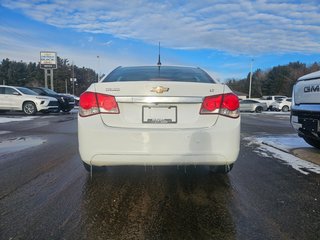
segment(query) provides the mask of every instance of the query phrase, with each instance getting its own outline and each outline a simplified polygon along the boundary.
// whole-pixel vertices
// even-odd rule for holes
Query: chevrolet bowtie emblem
[[[153,87],[151,91],[152,92],[159,93],[157,94],[162,94],[164,92],[168,92],[169,90],[170,89],[162,86],[157,86],[159,87]]]

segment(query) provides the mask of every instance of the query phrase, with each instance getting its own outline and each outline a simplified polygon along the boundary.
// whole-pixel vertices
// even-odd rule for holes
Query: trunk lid
[[[204,97],[213,95],[224,94],[225,85],[219,84],[180,82],[156,81],[148,82],[100,82],[92,86],[95,92],[115,96],[120,112],[119,114],[100,114],[102,120],[104,124],[111,127],[128,128],[201,128],[210,127],[214,125],[218,118],[217,114],[200,115],[199,113]]]

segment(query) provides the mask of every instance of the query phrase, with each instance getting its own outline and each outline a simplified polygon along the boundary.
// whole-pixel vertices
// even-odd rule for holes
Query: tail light
[[[201,109],[200,110],[200,114],[218,114],[229,117],[234,118],[240,117],[239,116],[239,100],[238,98],[235,94],[229,93],[225,94],[209,96],[205,97],[202,103]]]
[[[79,115],[83,117],[85,117],[102,113],[103,114],[118,114],[119,112],[118,104],[117,103],[114,96],[97,93],[91,92],[85,92],[80,96],[79,107]]]

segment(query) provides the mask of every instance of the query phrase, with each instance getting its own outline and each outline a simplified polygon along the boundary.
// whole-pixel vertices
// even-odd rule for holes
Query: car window
[[[248,104],[251,103],[255,103],[257,101],[251,100],[244,100],[240,102],[243,103]]]
[[[5,87],[4,92],[5,94],[12,95],[15,93],[20,95],[20,93],[14,89],[12,88]]]
[[[42,90],[40,89],[32,88],[31,90],[39,94],[43,93],[42,92]]]
[[[4,87],[0,87],[0,94],[4,94]]]
[[[29,95],[39,95],[39,94],[29,89],[22,87],[18,87],[16,88],[24,94]]]
[[[43,91],[47,92],[45,93],[56,95],[57,93],[56,92],[52,90],[47,88],[43,88]]]
[[[120,82],[133,81],[169,81],[188,82],[211,83],[215,83],[215,81],[205,72],[201,69],[197,68],[185,67],[170,67],[166,66],[162,67],[151,66],[147,67],[124,67],[118,68],[111,72],[102,82],[117,82],[122,81]]]
[[[279,97],[275,97],[275,100],[283,100],[284,97],[282,96],[277,96]]]

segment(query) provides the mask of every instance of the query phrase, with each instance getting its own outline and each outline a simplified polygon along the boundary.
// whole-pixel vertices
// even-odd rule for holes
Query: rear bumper
[[[238,156],[240,145],[240,118],[234,119],[220,116],[215,125],[209,128],[191,129],[128,129],[108,127],[101,120],[99,115],[84,118],[79,117],[78,124],[79,150],[82,160],[88,164],[99,166],[128,165],[221,165],[234,163]]]

